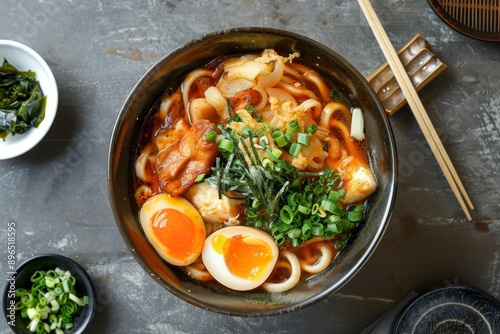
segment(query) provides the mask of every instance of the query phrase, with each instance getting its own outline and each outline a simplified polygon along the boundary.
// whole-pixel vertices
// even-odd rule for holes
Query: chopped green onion
[[[253,106],[249,105],[246,109],[247,112],[251,115],[253,115],[254,111],[255,111]]]
[[[273,138],[275,142],[278,147],[282,147],[286,145],[287,143],[285,136],[281,130],[275,130],[272,134],[272,138]]]
[[[301,144],[297,143],[292,143],[290,147],[289,152],[292,156],[297,157],[300,152],[302,147]]]
[[[30,332],[35,332],[38,324],[40,320],[39,318],[35,318],[29,323],[28,328]]]
[[[206,141],[212,141],[216,139],[217,135],[216,131],[209,131],[211,132],[207,133],[205,137]]]
[[[332,213],[332,214],[328,216],[328,221],[331,223],[335,224],[341,221],[341,219],[340,215],[336,213]]]
[[[69,292],[70,290],[69,284],[67,279],[63,280],[62,284],[64,292]]]
[[[205,178],[205,174],[200,174],[196,177],[195,182],[196,183],[202,182]]]
[[[259,137],[263,135],[264,133],[264,127],[260,127],[262,128],[259,128],[255,130],[253,135],[257,137]]]
[[[337,234],[341,232],[341,228],[340,219],[339,222],[331,224],[328,224],[327,227],[330,230],[334,233]]]
[[[349,221],[356,222],[361,221],[363,217],[363,211],[358,211],[355,210],[351,211],[347,211],[346,213],[346,217]]]
[[[354,211],[364,211],[365,207],[364,204],[358,204],[354,209]]]
[[[313,225],[317,223],[322,223],[322,221],[321,217],[317,216],[318,215],[313,215],[310,219],[310,220]]]
[[[342,225],[342,230],[345,231],[349,230],[355,227],[355,224],[352,222],[346,219],[342,219],[341,221]]]
[[[331,201],[327,200],[323,200],[320,205],[320,207],[324,209],[326,211],[331,213],[335,212],[336,208],[335,203]]]
[[[224,138],[223,138],[219,141],[218,146],[218,148],[220,152],[225,152],[232,153],[234,149],[234,146],[232,142]]]
[[[328,200],[334,202],[338,201],[341,197],[343,197],[340,192],[331,190],[328,195]]]
[[[298,239],[302,232],[301,229],[297,228],[293,228],[288,231],[287,236],[291,239]]]
[[[266,158],[267,159],[263,159],[262,164],[263,167],[268,170],[273,170],[274,168],[274,164],[271,160]]]
[[[290,224],[292,222],[294,215],[293,211],[288,205],[284,205],[280,211],[280,217],[282,221],[286,224]]]
[[[274,148],[272,152],[271,152],[274,157],[278,159],[282,154],[282,151],[280,149],[276,148],[275,149]]]
[[[310,208],[299,204],[297,208],[297,210],[301,213],[305,214],[306,215],[310,214],[311,210]]]
[[[281,233],[274,236],[275,242],[278,246],[282,245],[284,243],[285,239],[283,234]]]
[[[297,205],[297,198],[299,194],[295,192],[291,192],[293,193],[288,194],[286,198],[287,199],[287,203],[290,207],[295,208]]]
[[[65,271],[58,268],[47,272],[40,270],[35,272],[31,277],[32,285],[30,289],[18,288],[15,291],[15,297],[20,299],[15,303],[15,309],[19,312],[21,317],[29,319],[28,330],[34,333],[49,333],[54,331],[57,333],[64,333],[61,329],[69,329],[73,327],[72,319],[76,314],[78,308],[88,304],[88,296],[77,297],[75,289],[76,279],[69,271]]]
[[[35,318],[39,317],[39,314],[35,308],[28,308],[27,313],[28,318],[31,320],[35,319]]]
[[[246,136],[247,137],[251,136],[253,134],[254,130],[251,126],[245,126],[242,130],[242,135]]]
[[[264,122],[261,123],[263,124],[265,131],[266,129],[266,132],[270,133],[271,131],[271,127],[269,123],[269,122],[264,121]]]
[[[59,276],[62,277],[65,275],[65,271],[59,268],[54,269],[55,273]]]
[[[35,272],[31,277],[31,282],[33,282],[34,283],[39,281],[43,279],[44,278],[43,271],[35,271]]]
[[[265,149],[266,147],[267,149],[268,143],[266,140],[262,139],[261,141],[260,139],[259,145],[263,148]],[[263,137],[266,138],[267,140],[267,137]]]
[[[59,309],[60,307],[56,300],[53,300],[49,303],[51,304],[51,308],[50,309],[52,313],[56,313]]]
[[[55,284],[55,279],[52,277],[46,276],[45,279],[45,283],[49,288],[53,288]]]
[[[306,223],[302,226],[301,233],[302,231],[301,238],[303,238],[305,240],[309,239],[312,233],[312,226],[310,224]]]
[[[312,229],[311,231],[312,235],[317,236],[322,236],[324,233],[324,226],[320,223],[314,223],[316,224],[312,224]]]
[[[314,134],[317,131],[318,127],[316,124],[312,124],[307,127],[306,132],[310,134]]]
[[[305,240],[301,238],[296,238],[298,239],[292,239],[292,246],[296,247],[300,247],[305,241]]]
[[[335,249],[338,250],[342,249],[345,243],[346,242],[340,241],[338,241],[335,245]]]
[[[310,135],[307,133],[298,133],[297,138],[297,143],[298,143],[305,146],[309,146],[310,144]]]
[[[335,102],[341,102],[343,99],[344,98],[341,92],[336,89],[333,89],[330,93],[330,99]]]
[[[69,299],[73,300],[78,306],[83,306],[83,302],[78,297],[71,293],[69,293]]]
[[[296,120],[295,120],[291,122],[287,125],[287,131],[285,131],[289,134],[293,134],[298,131],[299,131],[299,122]]]

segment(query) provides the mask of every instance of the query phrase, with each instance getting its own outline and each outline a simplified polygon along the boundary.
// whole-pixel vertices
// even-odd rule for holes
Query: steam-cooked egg
[[[140,209],[140,221],[144,231],[149,241],[163,259],[173,265],[182,266],[188,265],[194,262],[201,254],[206,236],[205,226],[201,216],[198,212],[188,201],[181,197],[172,197],[166,194],[159,194],[149,198]]]
[[[202,254],[202,258],[206,268],[217,281],[225,286],[235,290],[244,291],[253,289],[261,285],[269,276],[272,272],[278,257],[279,251],[272,237],[263,231],[255,228],[244,226],[233,226],[223,228],[213,233],[206,239]]]

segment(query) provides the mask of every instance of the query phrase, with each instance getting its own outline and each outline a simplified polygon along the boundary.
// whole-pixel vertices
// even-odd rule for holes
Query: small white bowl
[[[56,116],[58,105],[58,88],[53,73],[43,58],[37,53],[26,45],[10,40],[0,40],[0,66],[4,58],[19,70],[24,71],[31,70],[36,72],[36,77],[40,84],[43,94],[47,96],[45,116],[44,119],[37,128],[32,128],[22,134],[8,135],[5,140],[0,139],[0,160],[10,159],[23,154],[28,151],[39,143],[49,130]]]

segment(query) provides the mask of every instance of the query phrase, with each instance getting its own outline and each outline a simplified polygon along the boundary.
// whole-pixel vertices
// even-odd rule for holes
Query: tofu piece
[[[344,204],[351,204],[360,202],[367,198],[376,188],[377,184],[374,176],[372,171],[368,168],[360,164],[353,164],[343,176],[345,181],[344,186],[346,190],[346,195],[340,200]]]

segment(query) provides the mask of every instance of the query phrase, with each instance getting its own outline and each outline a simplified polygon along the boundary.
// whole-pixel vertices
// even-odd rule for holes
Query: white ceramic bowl
[[[39,143],[49,130],[52,125],[56,115],[58,106],[58,93],[57,84],[51,70],[43,58],[36,52],[27,46],[21,43],[9,40],[0,40],[0,61],[2,64],[4,58],[19,70],[24,71],[31,70],[36,72],[36,77],[40,83],[43,93],[47,96],[45,117],[38,127],[29,129],[26,133],[13,135],[8,135],[4,142],[0,138],[0,160],[10,159],[23,154],[31,149]]]

